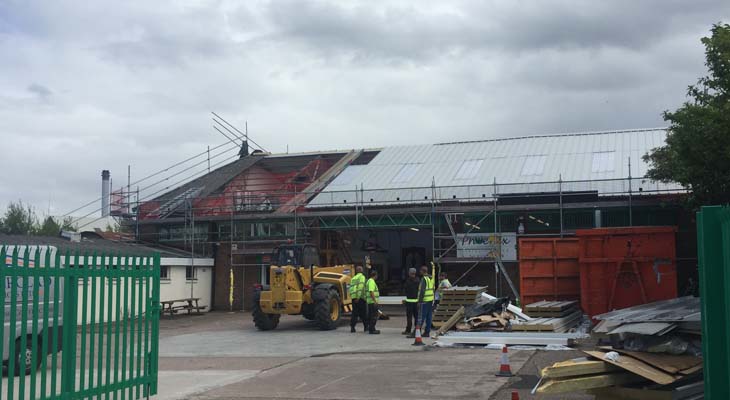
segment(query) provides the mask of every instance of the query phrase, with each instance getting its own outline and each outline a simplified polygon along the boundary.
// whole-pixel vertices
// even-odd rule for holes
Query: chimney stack
[[[101,217],[108,217],[110,214],[110,174],[109,170],[102,170],[102,188],[101,211]]]

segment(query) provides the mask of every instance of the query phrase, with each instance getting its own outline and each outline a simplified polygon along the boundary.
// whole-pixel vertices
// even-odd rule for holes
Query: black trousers
[[[356,299],[358,300],[353,300],[352,307],[352,312],[351,316],[350,325],[353,329],[357,325],[358,319],[362,321],[365,331],[368,327],[367,306],[365,300]]]
[[[418,313],[418,302],[406,302],[405,305],[406,309],[407,323],[406,331],[411,332],[415,327],[417,323]]]
[[[370,331],[374,331],[377,322],[379,317],[378,310],[378,308],[376,304],[367,304],[368,315],[369,319],[369,323],[368,330]]]

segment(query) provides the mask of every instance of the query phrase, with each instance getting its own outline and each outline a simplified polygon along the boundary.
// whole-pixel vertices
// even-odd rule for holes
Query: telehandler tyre
[[[254,295],[254,302],[252,314],[254,322],[256,328],[262,331],[266,331],[275,329],[278,325],[280,317],[280,314],[267,314],[261,309],[259,301],[260,294],[258,293]]]
[[[336,329],[340,319],[342,307],[339,295],[335,290],[327,290],[326,294],[324,293],[320,296],[312,296],[320,299],[314,303],[314,311],[315,321],[320,330],[331,330]]]
[[[311,321],[315,320],[314,304],[310,304],[306,303],[302,305],[302,316],[306,319]]]

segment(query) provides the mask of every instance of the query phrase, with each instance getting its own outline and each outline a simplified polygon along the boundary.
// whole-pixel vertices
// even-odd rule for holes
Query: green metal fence
[[[699,271],[702,319],[705,391],[706,399],[730,399],[730,234],[730,207],[711,206],[702,208],[697,214],[698,248]]]
[[[5,302],[0,314],[4,324],[0,336],[1,352],[3,363],[3,378],[0,382],[0,397],[4,399],[137,399],[157,394],[159,319],[159,256],[136,256],[116,254],[96,254],[62,253],[52,246],[0,246],[0,259],[5,264],[0,267],[1,292]]]

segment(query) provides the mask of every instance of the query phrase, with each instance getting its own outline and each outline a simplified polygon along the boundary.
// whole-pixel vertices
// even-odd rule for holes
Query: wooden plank
[[[679,371],[680,374],[685,375],[690,375],[698,372],[702,370],[703,370],[703,364],[699,364],[699,365],[683,370]]]
[[[461,320],[463,319],[464,313],[464,307],[461,307],[458,311],[451,316],[444,324],[440,326],[437,332],[438,335],[442,335],[448,331]]]
[[[544,381],[537,389],[537,393],[566,393],[604,387],[615,386],[644,381],[644,378],[635,374],[618,372],[619,373],[592,375],[577,377],[552,379]]]
[[[541,377],[550,379],[574,376],[581,376],[614,372],[619,370],[619,368],[603,361],[583,359],[584,360],[570,360],[556,363],[551,366],[543,368],[541,371]]]
[[[673,355],[669,354],[632,351],[620,349],[614,349],[610,347],[601,347],[600,350],[611,351],[615,351],[621,354],[625,354],[637,359],[664,371],[670,374],[682,373],[680,371],[693,369],[698,366],[702,367],[703,362],[702,358],[689,355]]]
[[[604,358],[605,354],[603,351],[584,351],[584,353],[596,358],[612,364],[635,374],[639,375],[656,383],[664,385],[674,383],[678,378],[673,375],[667,373],[644,362],[636,359],[627,355],[621,355],[618,361],[612,361]]]

